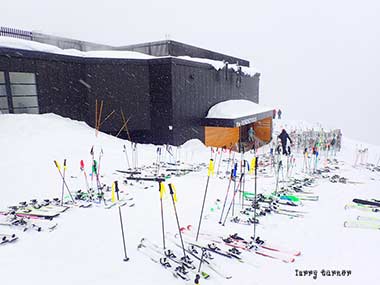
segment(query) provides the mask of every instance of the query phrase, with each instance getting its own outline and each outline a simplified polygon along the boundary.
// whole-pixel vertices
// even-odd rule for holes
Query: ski
[[[345,221],[344,223],[344,227],[349,228],[354,228],[371,229],[375,229],[380,230],[380,220],[379,222],[365,221],[359,221],[355,220],[357,221]]]
[[[223,241],[226,245],[237,248],[247,251],[252,252],[256,254],[274,259],[277,259],[282,261],[286,263],[291,263],[295,261],[294,257],[282,256],[286,253],[278,252],[280,254],[275,254],[275,252],[271,250],[264,249],[262,246],[255,243],[249,242],[241,238],[237,238],[237,235],[232,235],[227,238],[223,239]]]
[[[129,170],[131,171],[120,170],[116,170],[117,172],[127,174],[134,175],[138,174],[142,174],[141,171],[137,171]]]
[[[235,260],[242,263],[252,266],[256,268],[259,266],[258,265],[249,261],[243,252],[235,248],[231,248],[224,245],[221,239],[214,239],[210,236],[206,234],[199,234],[202,236],[202,240],[198,241],[199,242],[195,241],[195,237],[192,236],[191,231],[191,225],[186,228],[182,228],[181,231],[185,237],[185,242],[189,244],[189,249],[192,250],[196,247],[197,248],[201,248],[224,257]]]
[[[254,239],[251,236],[251,238],[254,242],[262,247],[262,248],[267,249],[273,251],[279,252],[295,256],[299,256],[301,255],[301,251],[295,250],[290,250],[284,249],[276,245],[274,245],[263,240],[262,240],[258,237]]]
[[[371,201],[369,200],[357,199],[353,199],[353,202],[359,204],[363,205],[367,205],[371,206],[380,207],[380,202]]]
[[[166,257],[175,262],[175,263],[182,264],[188,269],[192,269],[192,270],[196,269],[196,268],[191,259],[187,256],[181,257],[183,258],[178,258],[171,249],[163,249],[159,246],[152,242],[146,238],[142,238],[140,242],[142,244],[150,248],[160,254],[164,254],[165,256]]]
[[[362,221],[367,221],[376,222],[380,223],[380,218],[372,217],[361,216],[357,216],[357,220]]]
[[[380,208],[363,205],[355,204],[346,204],[345,207],[346,210],[351,209],[356,209],[361,211],[370,212],[376,212],[380,213]]]
[[[232,218],[231,217],[230,221],[237,224],[246,225],[259,224],[259,220],[257,219],[255,219],[250,217],[246,219],[243,219],[237,216],[236,216]]]
[[[166,270],[170,271],[175,278],[178,278],[185,281],[189,281],[191,280],[189,276],[187,275],[188,271],[182,266],[173,267],[167,258],[161,254],[159,254],[155,251],[141,243],[137,246],[137,250],[148,257],[149,258],[154,262],[163,266]]]
[[[131,199],[127,199],[129,200],[122,200],[108,204],[105,206],[104,207],[105,209],[109,209],[115,206],[117,206],[122,207],[128,205],[126,206],[131,207],[135,206],[135,203],[131,202],[133,203],[127,204],[129,203]]]
[[[216,264],[209,259],[204,259],[203,261],[207,266],[211,270],[215,272],[216,274],[225,279],[231,279],[232,277],[231,275],[227,274],[225,274],[223,269],[222,269]],[[195,258],[200,261],[201,259],[201,257],[197,255],[197,252],[195,252],[190,248],[185,248],[185,251],[191,255]],[[172,242],[178,247],[182,249],[182,245],[174,238],[171,238],[169,235],[168,239]]]
[[[0,232],[0,244],[11,242],[13,242],[17,240],[19,238],[15,235],[17,234],[1,234]]]
[[[196,275],[198,273],[196,269],[197,269],[192,260],[187,256],[181,258],[177,257],[175,253],[170,249],[163,250],[161,247],[147,239],[148,238],[142,238],[140,242],[141,244],[162,255],[178,265],[183,266],[194,274]],[[209,274],[203,271],[199,274],[205,279],[209,278],[210,276]]]
[[[274,209],[273,211],[278,214],[288,216],[293,218],[297,217],[298,218],[302,218],[305,216],[299,213],[295,213],[280,209]]]

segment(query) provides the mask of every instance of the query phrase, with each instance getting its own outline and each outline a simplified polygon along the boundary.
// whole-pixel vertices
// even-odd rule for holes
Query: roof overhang
[[[238,127],[250,124],[269,117],[272,118],[273,115],[273,111],[265,111],[267,112],[263,112],[250,115],[232,119],[218,118],[203,118],[201,122],[202,126],[223,127],[229,127],[231,128]]]

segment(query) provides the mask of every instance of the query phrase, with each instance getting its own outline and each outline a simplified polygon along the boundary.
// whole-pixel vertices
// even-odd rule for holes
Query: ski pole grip
[[[60,173],[60,167],[59,163],[55,160],[54,161],[55,165],[59,171]]]
[[[118,185],[118,181],[114,181],[115,188],[115,192],[118,193],[119,191]]]
[[[170,190],[170,194],[173,195],[174,193],[173,188],[171,183],[168,184]]]

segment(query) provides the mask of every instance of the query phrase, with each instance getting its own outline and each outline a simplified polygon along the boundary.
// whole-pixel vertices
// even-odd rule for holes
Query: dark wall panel
[[[36,66],[37,84],[40,108],[40,113],[55,113],[65,117],[69,117],[76,120],[87,121],[86,95],[87,90],[78,82],[83,76],[83,69],[82,64],[62,61],[63,62],[43,60],[36,60]]]
[[[150,79],[151,112],[151,128],[152,142],[159,144],[172,143],[173,131],[169,129],[169,126],[173,126],[172,94],[172,80],[171,71],[172,73],[171,64],[171,59],[164,60],[154,60],[150,61],[149,69]]]
[[[149,70],[148,63],[137,63],[119,60],[98,60],[86,64],[86,72],[84,80],[88,90],[88,94],[89,122],[91,126],[95,126],[95,112],[96,98],[99,104],[103,100],[102,120],[114,110],[116,112],[101,126],[101,130],[110,133],[115,134],[120,130],[123,125],[121,110],[124,114],[127,121],[129,119],[127,127],[131,134],[133,140],[141,141],[145,139],[150,129],[150,106],[149,83]],[[121,137],[127,137],[126,132],[122,132]]]
[[[225,69],[216,71],[213,67],[204,65],[200,66],[194,66],[173,60],[172,71],[173,79],[173,100],[174,142],[176,144],[181,144],[187,140],[193,138],[197,138],[204,141],[204,129],[201,125],[201,119],[205,117],[210,107],[220,102],[235,99],[245,99],[258,102],[258,96],[259,76],[253,77],[242,75],[239,80],[239,76],[235,71]]]

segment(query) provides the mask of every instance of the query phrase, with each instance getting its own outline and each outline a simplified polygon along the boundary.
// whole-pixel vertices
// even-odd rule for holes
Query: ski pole
[[[201,267],[204,259],[204,257],[206,253],[206,249],[204,248],[202,248],[202,253],[198,269],[194,282],[195,284],[199,284],[200,275],[201,271]]]
[[[227,174],[229,169],[230,169],[231,156],[232,148],[230,148],[229,151],[228,164],[227,162],[226,174]]]
[[[245,201],[244,196],[245,198],[245,187],[246,175],[245,177],[246,172],[245,172],[247,167],[248,172],[248,174],[250,170],[249,168],[249,164],[247,160],[244,160],[244,172],[243,170],[244,175],[242,189],[241,188],[242,194],[242,210],[245,206],[244,201]]]
[[[70,196],[74,204],[75,202],[75,201],[72,195],[71,194],[71,193],[68,186],[67,185],[65,179],[62,174],[62,172],[61,172],[59,163],[55,160],[54,161],[55,165],[57,168],[61,177],[66,188],[67,189]]]
[[[94,164],[95,160],[94,155],[94,146],[92,146],[90,150],[90,154],[92,158],[92,166],[91,170],[92,168],[91,177],[91,188],[94,189],[93,185],[94,177]]]
[[[66,159],[64,159],[63,168],[63,180],[65,179],[65,175],[67,167],[66,164]],[[64,194],[64,188],[65,186],[63,182],[62,183],[62,193],[61,202],[61,206],[63,206]]]
[[[186,254],[183,239],[182,234],[178,217],[176,206],[175,204],[177,200],[175,188],[173,184],[169,183],[168,185],[170,190],[170,194],[172,198],[173,206],[176,218],[179,234],[180,236],[183,253],[185,255],[183,255],[185,258]]]
[[[241,156],[240,167],[240,175],[242,175],[243,171],[245,171],[245,167],[244,152],[244,148],[243,148]],[[242,192],[242,184],[240,184],[239,193],[239,201],[243,201]],[[233,208],[233,216],[234,214],[234,206]],[[244,170],[243,169],[244,167]],[[244,183],[244,180],[243,181]],[[235,201],[234,202],[235,204]]]
[[[156,174],[158,177],[160,168],[161,160],[161,147],[158,147],[156,151],[157,156],[156,159],[156,163],[157,167]]]
[[[123,223],[122,219],[121,208],[120,203],[118,206],[120,221],[122,237],[123,242],[124,254],[125,256],[123,260],[125,261],[125,262],[129,260],[129,258],[127,256],[126,246],[125,241],[125,237]],[[118,181],[115,181],[113,185],[114,189],[114,193],[115,191],[117,198],[118,203],[119,201],[119,194]]]
[[[223,206],[219,222],[220,225],[222,223],[222,219],[225,208],[226,203],[228,196],[230,188],[231,182],[234,176],[234,172],[232,168],[231,170],[230,177],[226,193],[226,196],[225,197]]]
[[[160,199],[161,215],[162,227],[163,243],[163,247],[164,251],[166,249],[165,240],[164,222],[163,207],[163,195],[165,194],[166,190],[163,182],[159,180],[158,181],[159,187]]]
[[[255,167],[254,174],[255,172],[254,183],[254,206],[255,204],[254,211],[254,233],[253,237],[255,240],[256,236],[256,219],[257,197],[257,175],[258,161],[258,157],[256,157],[255,160]]]
[[[101,159],[103,155],[103,150],[101,147],[101,150],[99,154],[98,164],[97,171],[97,181],[98,179],[100,184],[100,178],[99,180],[100,174]]]
[[[219,175],[220,171],[219,172],[221,163],[223,153],[224,151],[225,153],[226,149],[224,146],[221,151],[221,154],[219,159],[217,171],[217,175]]]
[[[244,175],[243,173],[240,177],[238,185],[235,187],[233,197],[229,207],[225,216],[225,217],[224,221],[222,225],[224,226],[227,219],[229,213],[233,204],[233,200],[240,186],[239,186],[241,182]]]
[[[232,216],[234,213],[234,203],[235,195],[233,195],[232,202]],[[234,168],[234,172],[235,174],[233,175],[237,176],[237,163],[235,163]],[[236,186],[236,178],[234,181],[234,190]],[[238,187],[240,184],[239,182]]]
[[[130,169],[130,165],[127,151],[125,144],[123,146],[123,150],[125,154],[127,165],[127,169]]]
[[[214,168],[213,161],[214,160],[210,159],[208,171],[208,175],[206,185],[204,194],[203,203],[202,205],[200,217],[198,226],[196,238],[196,241],[198,241],[199,234],[200,230],[203,213],[206,198],[209,182],[210,176],[213,172]]]
[[[87,193],[91,192],[90,191],[90,189],[88,181],[86,172],[84,168],[84,162],[82,159],[80,162],[80,170],[83,171],[86,185]]]
[[[277,195],[278,185],[279,183],[280,169],[282,166],[282,161],[280,160],[278,164],[277,174],[276,178],[276,182],[275,195]]]

